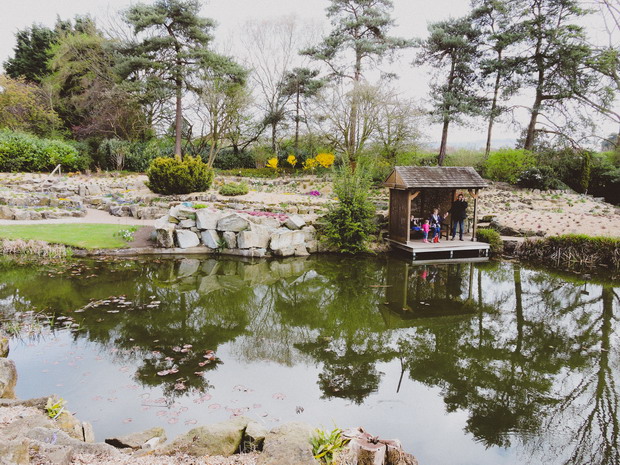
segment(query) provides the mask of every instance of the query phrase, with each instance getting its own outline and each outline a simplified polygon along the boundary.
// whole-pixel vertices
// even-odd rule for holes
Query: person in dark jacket
[[[452,240],[454,240],[456,235],[457,225],[459,229],[459,237],[462,242],[463,240],[464,224],[467,214],[468,203],[464,199],[463,194],[459,194],[456,200],[452,204],[451,209],[447,212],[451,215],[452,223]]]

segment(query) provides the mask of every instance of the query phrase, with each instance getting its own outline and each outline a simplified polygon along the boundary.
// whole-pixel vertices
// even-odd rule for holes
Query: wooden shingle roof
[[[387,187],[402,189],[446,188],[469,189],[484,188],[488,186],[487,182],[482,178],[478,174],[472,167],[429,167],[407,166],[397,166],[388,177],[385,181],[383,185]]]

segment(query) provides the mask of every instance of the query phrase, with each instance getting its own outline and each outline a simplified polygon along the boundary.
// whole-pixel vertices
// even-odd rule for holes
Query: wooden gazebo
[[[479,189],[486,188],[487,184],[472,167],[433,167],[399,166],[393,170],[383,184],[390,189],[389,216],[389,238],[391,242],[413,252],[415,258],[416,252],[427,251],[431,252],[448,251],[451,259],[456,249],[463,250],[468,247],[472,250],[482,251],[488,256],[488,244],[478,244],[471,246],[475,239],[477,220],[477,205]],[[420,244],[411,242],[411,234],[410,221],[411,216],[422,220],[430,216],[434,208],[438,208],[441,215],[449,210],[453,202],[461,192],[471,205],[473,199],[473,211],[469,215],[473,220],[471,230],[471,241],[457,244],[450,242],[451,246],[444,245],[440,247],[436,244]],[[450,230],[451,225],[446,223]],[[452,218],[448,216],[450,223]]]

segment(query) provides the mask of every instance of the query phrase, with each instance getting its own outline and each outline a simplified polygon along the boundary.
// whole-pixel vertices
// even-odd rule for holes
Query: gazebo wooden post
[[[474,211],[473,218],[472,237],[472,241],[476,241],[477,223],[477,207],[478,195],[479,189],[475,189],[473,194],[472,195],[474,199]],[[470,193],[471,195],[471,190],[470,189]]]

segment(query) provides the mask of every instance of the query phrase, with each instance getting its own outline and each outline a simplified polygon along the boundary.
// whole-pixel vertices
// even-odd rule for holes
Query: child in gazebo
[[[433,237],[433,242],[439,242],[441,237],[441,227],[443,220],[442,216],[438,214],[440,213],[438,209],[433,209],[433,213],[429,219],[431,228],[434,232]]]
[[[421,227],[423,234],[423,242],[428,243],[428,237],[430,229],[430,223],[428,219],[427,219]]]

